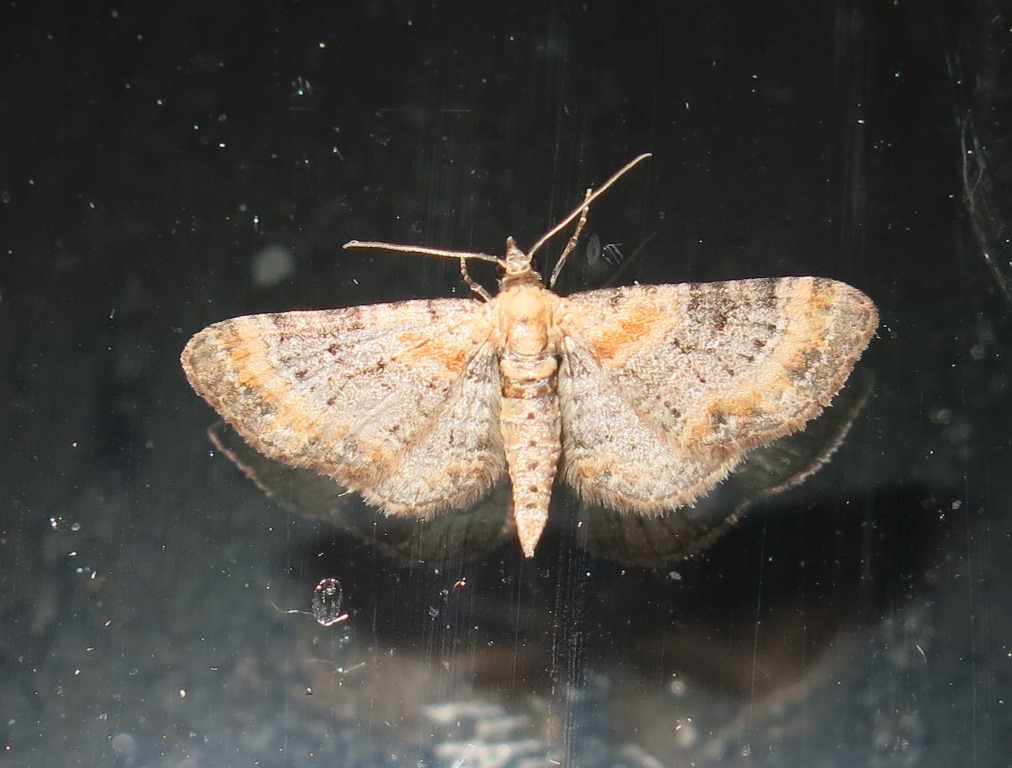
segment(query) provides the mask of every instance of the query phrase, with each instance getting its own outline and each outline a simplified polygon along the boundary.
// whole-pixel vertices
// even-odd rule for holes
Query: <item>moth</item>
[[[425,518],[472,506],[508,477],[512,522],[524,554],[532,558],[548,519],[550,496],[557,479],[577,492],[587,506],[650,518],[691,505],[714,488],[752,451],[797,431],[823,411],[840,389],[877,328],[876,306],[864,293],[844,283],[821,277],[758,278],[723,282],[624,286],[560,296],[552,290],[566,258],[578,243],[592,202],[648,154],[626,164],[524,253],[509,236],[503,257],[417,246],[351,241],[345,248],[378,248],[460,260],[461,274],[478,299],[422,299],[335,309],[243,316],[213,324],[191,338],[180,359],[190,384],[252,448],[273,460],[325,476],[393,516]],[[531,264],[539,248],[575,221],[575,228],[546,286]],[[494,262],[502,272],[496,296],[469,278],[467,260]]]

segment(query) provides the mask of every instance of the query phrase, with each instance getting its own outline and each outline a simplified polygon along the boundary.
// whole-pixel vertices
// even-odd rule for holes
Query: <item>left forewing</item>
[[[864,294],[845,284],[822,278],[806,277],[616,288],[576,294],[563,300],[558,323],[563,336],[559,388],[563,427],[562,478],[588,499],[621,509],[657,512],[689,504],[723,478],[748,450],[793,432],[820,413],[840,389],[878,324],[874,305]]]

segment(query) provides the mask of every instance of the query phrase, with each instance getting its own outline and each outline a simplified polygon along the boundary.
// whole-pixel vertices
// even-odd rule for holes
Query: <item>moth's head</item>
[[[520,282],[541,282],[541,275],[532,267],[530,255],[524,252],[517,246],[513,237],[509,236],[506,241],[505,258],[500,263],[504,271],[501,283],[505,285]]]

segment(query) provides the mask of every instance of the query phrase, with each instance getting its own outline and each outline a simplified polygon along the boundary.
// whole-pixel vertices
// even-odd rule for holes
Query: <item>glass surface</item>
[[[996,3],[190,3],[163,4],[7,3],[0,12],[0,761],[10,766],[629,766],[1001,766],[1012,751],[1012,545],[1009,356],[1012,351],[1010,16]],[[525,561],[513,536],[433,562],[413,562],[367,541],[375,515],[350,526],[289,511],[293,498],[268,498],[207,437],[218,417],[188,386],[178,361],[187,338],[207,324],[242,314],[471,295],[454,261],[339,247],[352,237],[500,254],[508,234],[527,247],[615,170],[644,150],[654,154],[599,200],[557,286],[560,293],[622,285],[817,274],[854,284],[877,302],[881,323],[854,380],[870,394],[831,461],[804,484],[754,505],[735,526],[694,557],[644,568],[585,545],[576,498],[560,489],[552,503],[552,524],[534,559]],[[477,263],[470,274],[494,293],[496,270]],[[540,253],[550,268],[568,234]]]

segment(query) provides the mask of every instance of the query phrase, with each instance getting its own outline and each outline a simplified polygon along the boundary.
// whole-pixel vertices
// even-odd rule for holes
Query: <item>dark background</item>
[[[1010,16],[996,4],[843,2],[441,3],[183,3],[6,3],[0,18],[0,764],[164,766],[622,765],[1003,766],[1012,750],[1009,366],[1010,338]],[[881,328],[864,359],[876,391],[834,461],[808,484],[756,511],[705,554],[660,573],[629,569],[550,541],[532,564],[509,547],[478,562],[409,567],[389,560],[334,529],[282,513],[209,448],[204,431],[214,415],[186,385],[177,358],[188,336],[208,323],[238,314],[466,294],[455,264],[416,256],[339,250],[351,237],[499,252],[508,233],[527,246],[596,184],[642,150],[655,155],[597,203],[587,230],[626,254],[619,282],[670,282],[803,274],[840,278],[866,291],[881,308]],[[340,577],[350,619],[327,630],[301,614],[319,578]],[[582,258],[580,247],[558,285],[561,293],[605,284],[614,275]],[[261,271],[274,254],[283,270],[275,279]]]

